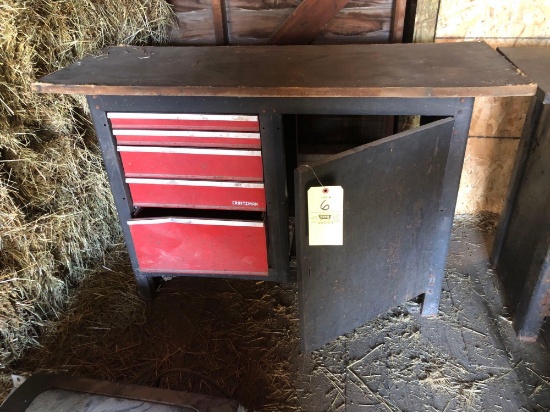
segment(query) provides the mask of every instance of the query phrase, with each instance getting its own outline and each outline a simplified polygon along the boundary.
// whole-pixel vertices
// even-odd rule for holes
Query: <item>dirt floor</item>
[[[42,346],[28,353],[11,372],[27,374],[39,371],[64,372],[76,375],[233,397],[251,410],[370,411],[550,411],[550,353],[542,337],[536,344],[522,344],[513,333],[509,314],[498,295],[496,274],[488,267],[487,254],[492,228],[466,218],[455,225],[439,316],[433,320],[419,317],[419,303],[410,302],[387,313],[311,354],[301,354],[299,348],[296,286],[260,282],[183,278],[166,281],[152,305],[146,306],[136,297],[132,275],[124,252],[115,253],[77,292],[66,315],[51,324],[40,342]],[[10,386],[4,375],[4,388]]]

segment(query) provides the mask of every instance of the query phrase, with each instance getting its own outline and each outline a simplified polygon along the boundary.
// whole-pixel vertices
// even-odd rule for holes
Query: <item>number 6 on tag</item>
[[[343,245],[343,188],[340,186],[324,186],[322,187],[313,187],[308,190],[308,209],[309,231],[309,245],[313,246],[324,245]]]

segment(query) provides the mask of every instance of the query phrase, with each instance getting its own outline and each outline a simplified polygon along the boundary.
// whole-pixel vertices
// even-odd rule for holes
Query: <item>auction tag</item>
[[[324,186],[322,187],[313,187],[308,190],[308,207],[309,229],[309,245],[343,245],[343,188],[340,186]]]

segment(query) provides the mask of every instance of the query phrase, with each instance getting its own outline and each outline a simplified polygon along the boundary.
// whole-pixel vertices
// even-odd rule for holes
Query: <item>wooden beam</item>
[[[429,43],[434,42],[440,4],[440,0],[418,0],[416,11],[415,26],[413,40],[414,43]]]
[[[228,45],[228,34],[226,17],[225,6],[225,0],[212,0],[212,8],[214,28],[216,44],[219,45]]]
[[[349,0],[303,0],[294,11],[278,28],[269,39],[269,44],[307,44],[311,43],[330,20],[337,13],[347,4]]]
[[[391,41],[393,43],[401,43],[403,40],[404,23],[405,17],[406,12],[407,0],[395,0],[393,9],[392,18]]]
[[[526,96],[535,94],[537,85],[515,71],[514,66],[483,42],[463,42],[461,43],[403,44],[307,46],[171,47],[110,47],[100,56],[89,56],[69,68],[52,73],[33,85],[33,91],[93,95],[139,95],[266,97],[404,97]]]

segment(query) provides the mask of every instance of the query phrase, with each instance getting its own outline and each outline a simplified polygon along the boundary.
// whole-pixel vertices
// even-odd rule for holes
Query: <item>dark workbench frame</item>
[[[286,281],[294,279],[296,274],[290,269],[287,187],[287,178],[281,171],[286,171],[284,154],[285,150],[282,119],[283,114],[358,115],[403,115],[448,116],[454,117],[455,123],[440,206],[443,213],[442,223],[439,232],[437,271],[427,284],[423,310],[424,316],[437,314],[451,229],[474,98],[255,98],[144,96],[89,96],[88,101],[99,140],[120,221],[141,296],[150,301],[155,287],[153,279],[165,276],[208,276],[212,275],[146,272],[139,269],[135,250],[127,222],[133,217],[133,206],[128,186],[125,182],[121,161],[116,149],[116,145],[106,112],[115,111],[131,112],[192,113],[234,113],[259,114],[267,205],[268,239],[268,256],[269,270],[268,277],[258,277],[229,275],[216,277]]]

